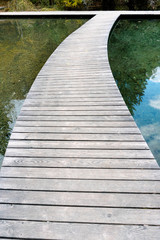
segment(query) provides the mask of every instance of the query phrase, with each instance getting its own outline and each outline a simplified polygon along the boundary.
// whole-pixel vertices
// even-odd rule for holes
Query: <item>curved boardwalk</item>
[[[125,104],[112,76],[107,57],[107,40],[111,27],[120,13],[109,13],[103,14],[98,14],[66,39],[51,56],[37,77],[26,99],[13,131],[7,150],[1,173],[0,188],[0,239],[37,239],[68,240],[160,240],[160,186],[159,182],[160,178],[159,168]]]

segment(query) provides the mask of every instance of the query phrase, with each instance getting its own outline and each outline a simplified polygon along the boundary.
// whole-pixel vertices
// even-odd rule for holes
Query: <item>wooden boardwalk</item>
[[[112,26],[120,12],[109,13],[98,14],[66,39],[51,56],[38,75],[26,99],[13,131],[6,153],[1,172],[0,189],[0,239],[9,239],[96,240],[160,240],[160,174],[158,166],[155,160],[127,108],[113,78],[109,65],[107,55],[107,39]]]

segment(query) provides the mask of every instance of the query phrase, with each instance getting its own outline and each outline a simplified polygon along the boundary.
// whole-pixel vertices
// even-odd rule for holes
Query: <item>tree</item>
[[[49,0],[49,4],[52,5],[54,4],[54,0]]]
[[[129,10],[147,10],[148,8],[149,1],[147,0],[140,1],[138,0],[129,0],[127,4],[129,8]]]
[[[103,0],[102,4],[103,10],[114,10],[116,5],[115,2],[115,0]]]

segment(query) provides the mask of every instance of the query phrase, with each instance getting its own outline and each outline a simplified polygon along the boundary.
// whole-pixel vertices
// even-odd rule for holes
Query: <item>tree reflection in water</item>
[[[36,76],[50,55],[61,42],[72,32],[87,21],[84,19],[47,19],[28,19],[6,20],[0,20],[0,51],[1,55],[0,60],[0,161],[2,160],[9,140],[10,134],[20,108]]]
[[[140,128],[144,137],[148,143],[158,162],[160,163],[160,132],[157,130],[160,129],[160,108],[154,107],[153,109],[153,104],[157,106],[157,100],[153,102],[153,99],[160,99],[160,81],[155,81],[155,77],[160,78],[160,71],[158,72],[160,65],[160,20],[156,20],[120,20],[114,29],[109,40],[109,59],[112,71],[115,79],[123,97],[131,113],[134,117],[136,122]],[[153,131],[145,131],[149,127]]]

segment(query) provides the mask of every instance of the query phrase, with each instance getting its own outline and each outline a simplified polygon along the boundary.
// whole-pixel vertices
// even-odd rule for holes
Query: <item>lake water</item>
[[[109,39],[109,60],[114,77],[126,103],[137,124],[156,159],[160,166],[160,20],[120,20],[115,27]]]
[[[25,98],[36,76],[48,58],[58,45],[70,34],[88,20],[82,19],[46,19],[43,18],[39,19],[19,19],[15,20],[7,19],[4,20],[0,19],[0,166],[8,143],[9,138],[18,114]]]

